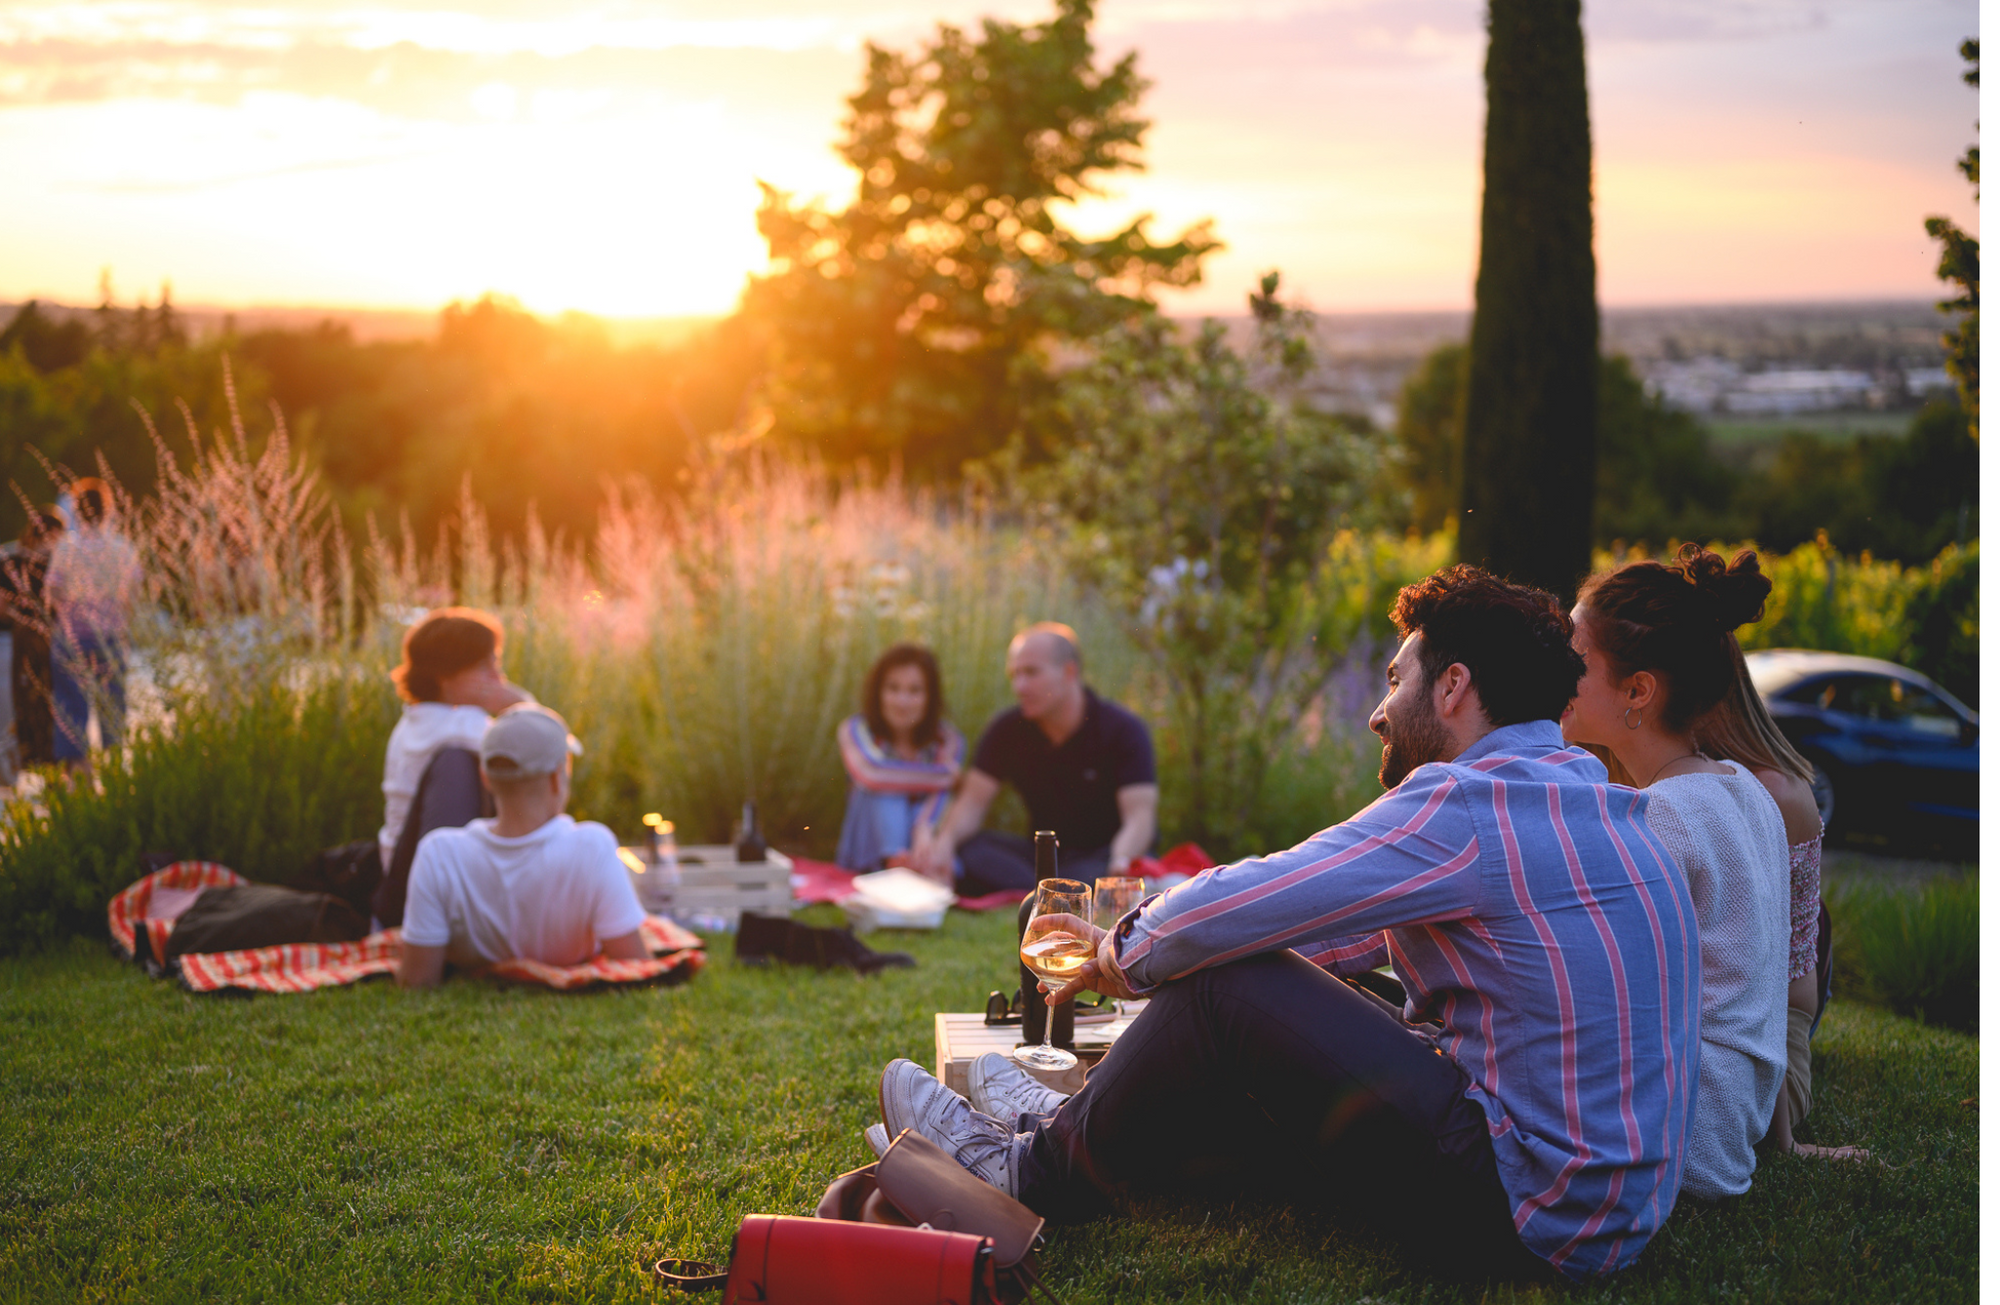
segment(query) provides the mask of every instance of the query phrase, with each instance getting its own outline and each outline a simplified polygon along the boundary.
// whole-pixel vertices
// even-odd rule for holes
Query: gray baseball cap
[[[567,757],[582,754],[582,746],[558,713],[537,703],[518,703],[491,720],[480,742],[480,760],[489,775],[498,778],[531,777],[552,774],[562,769]]]

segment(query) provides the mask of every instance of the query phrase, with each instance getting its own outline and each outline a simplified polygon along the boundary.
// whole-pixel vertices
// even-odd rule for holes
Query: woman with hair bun
[[[1756,1163],[1754,1148],[1770,1128],[1786,1067],[1790,874],[1785,821],[1777,802],[1747,766],[1704,754],[1695,735],[1695,720],[1722,701],[1735,684],[1735,628],[1758,619],[1771,586],[1748,549],[1727,564],[1716,554],[1689,544],[1671,566],[1645,560],[1586,580],[1574,611],[1575,645],[1587,668],[1561,726],[1568,741],[1606,748],[1648,797],[1646,820],[1682,867],[1695,905],[1702,957],[1700,1080],[1687,1127],[1682,1190],[1710,1201],[1748,1191]]]
[[[1811,1039],[1828,996],[1830,971],[1830,921],[1821,896],[1822,821],[1813,793],[1814,768],[1781,733],[1751,681],[1740,649],[1732,647],[1733,684],[1722,700],[1695,722],[1695,739],[1706,755],[1745,764],[1775,799],[1784,818],[1788,851],[1791,900],[1787,1003],[1787,1067],[1768,1136],[1781,1151],[1824,1158],[1867,1159],[1869,1152],[1856,1146],[1823,1147],[1796,1141],[1791,1127],[1806,1118],[1811,1108]]]

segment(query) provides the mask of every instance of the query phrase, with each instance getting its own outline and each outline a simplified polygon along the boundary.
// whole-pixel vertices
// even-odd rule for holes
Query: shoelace
[[[1063,1098],[1032,1080],[1025,1082],[1011,1082],[997,1094],[999,1101],[1007,1107],[1010,1117],[1026,1114],[1042,1114],[1054,1107],[1048,1103],[1053,1095],[1058,1105]]]
[[[970,1169],[985,1163],[997,1153],[1003,1165],[1010,1160],[1015,1134],[1004,1124],[967,1106],[965,1119],[956,1134],[953,1156],[962,1166]]]

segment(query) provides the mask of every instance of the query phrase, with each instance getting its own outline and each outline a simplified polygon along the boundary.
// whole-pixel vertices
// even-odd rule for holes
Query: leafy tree
[[[1941,339],[1947,351],[1947,369],[1957,383],[1960,400],[1970,418],[1970,434],[1975,441],[1978,435],[1979,281],[1979,240],[1945,217],[1933,216],[1924,222],[1928,234],[1941,243],[1938,279],[1958,285],[1960,293],[1938,305],[1943,312],[1960,314],[1960,319]],[[1970,66],[1962,75],[1965,83],[1977,90],[1979,83],[1979,40],[1970,38],[1960,46],[1960,53]],[[1975,142],[1957,164],[1979,196],[1979,147]]]
[[[1059,0],[1053,19],[1032,25],[987,19],[976,37],[944,24],[930,43],[909,54],[868,46],[865,82],[851,99],[840,153],[859,175],[858,196],[838,213],[767,187],[758,218],[772,266],[746,293],[745,311],[771,341],[767,394],[776,437],[836,459],[899,457],[919,477],[952,476],[965,460],[996,452],[1017,436],[1031,456],[1047,453],[1047,432],[1031,413],[1052,392],[1051,353],[1061,345],[1089,339],[1151,304],[1158,287],[1196,284],[1203,257],[1218,246],[1205,222],[1162,244],[1148,238],[1146,216],[1103,240],[1084,239],[1058,220],[1061,205],[1101,193],[1106,175],[1139,169],[1146,122],[1136,111],[1145,84],[1132,53],[1099,69],[1090,37],[1094,0]]]
[[[19,492],[0,493],[0,539],[19,531],[23,497],[41,503],[54,494],[38,454],[81,474],[96,470],[100,455],[129,490],[143,497],[155,483],[155,452],[134,404],[144,408],[173,449],[186,457],[183,400],[203,436],[230,426],[223,365],[227,358],[254,454],[262,447],[269,403],[278,405],[296,447],[330,490],[350,539],[365,539],[368,513],[391,532],[406,518],[423,541],[456,517],[467,482],[485,504],[498,537],[521,539],[531,504],[543,526],[578,538],[593,529],[607,483],[636,478],[669,495],[684,486],[714,434],[736,426],[760,364],[755,339],[733,318],[669,344],[617,347],[588,319],[539,320],[507,301],[490,298],[445,309],[433,339],[357,341],[349,328],[334,323],[191,340],[164,293],[159,305],[110,305],[70,318],[87,332],[85,356],[55,368],[40,344],[54,315],[37,311],[0,350],[0,486],[11,480]]]
[[[1591,145],[1579,0],[1490,0],[1481,246],[1465,406],[1465,461],[1458,549],[1461,559],[1562,595],[1571,591],[1590,565],[1597,440],[1598,322],[1591,203]]]
[[[1103,339],[1090,360],[1062,378],[1057,409],[1069,438],[1060,456],[1020,480],[1024,501],[1078,575],[1104,594],[1162,678],[1170,728],[1162,749],[1182,753],[1188,789],[1174,803],[1188,834],[1218,852],[1240,848],[1269,764],[1353,633],[1336,629],[1338,597],[1317,586],[1335,531],[1376,501],[1382,460],[1376,437],[1306,405],[1301,388],[1311,366],[1308,316],[1279,303],[1274,272],[1251,298],[1256,337],[1247,357],[1231,348],[1221,325],[1206,321],[1190,340],[1159,314],[1138,314]]]
[[[220,342],[189,343],[165,298],[159,308],[122,309],[108,303],[94,315],[88,351],[69,364],[44,372],[25,347],[0,351],[0,492],[0,538],[14,538],[25,521],[25,503],[51,501],[59,488],[48,475],[49,466],[76,476],[109,471],[129,492],[141,497],[153,488],[158,466],[155,449],[139,410],[143,410],[174,448],[184,449],[186,420],[205,433],[229,427],[229,374],[224,370],[225,348]],[[253,369],[239,369],[232,379],[243,408],[254,413],[265,403],[264,378]]]
[[[1969,432],[1967,414],[1953,402],[1934,402],[1916,416],[1906,436],[1865,436],[1841,445],[1799,431],[1786,435],[1768,469],[1745,484],[1743,502],[1751,534],[1769,548],[1784,550],[1813,539],[1823,530],[1842,551],[1863,550],[1908,564],[1928,563],[1947,545],[1977,538],[1978,445]]]
[[[1599,447],[1593,517],[1595,543],[1606,546],[1616,540],[1735,537],[1748,530],[1747,518],[1734,506],[1738,476],[1714,455],[1707,433],[1693,416],[1673,410],[1647,391],[1626,357],[1614,356],[1601,360],[1597,387]],[[1442,527],[1458,499],[1468,352],[1463,344],[1449,343],[1434,349],[1406,382],[1399,403],[1396,437],[1401,450],[1396,469],[1411,502],[1410,525],[1425,533]]]
[[[1603,359],[1599,372],[1598,401],[1599,450],[1594,515],[1595,542],[1738,537],[1748,525],[1734,505],[1740,477],[1713,454],[1708,433],[1694,416],[1671,408],[1648,392],[1627,358],[1616,355]]]
[[[756,351],[741,323],[732,318],[670,345],[615,347],[589,319],[540,320],[505,300],[489,298],[444,309],[433,339],[357,341],[348,329],[328,322],[312,329],[259,331],[232,343],[243,368],[269,377],[270,391],[291,424],[297,445],[327,480],[351,538],[364,538],[367,513],[392,532],[404,513],[423,541],[455,517],[468,480],[501,538],[521,538],[531,504],[542,526],[577,538],[591,532],[607,483],[636,478],[667,494],[677,490],[712,434],[734,426],[757,370]]]
[[[1410,495],[1410,526],[1426,535],[1440,529],[1459,514],[1462,493],[1464,409],[1468,349],[1463,343],[1451,342],[1432,350],[1406,382],[1399,397],[1395,432],[1400,451],[1398,477]]]
[[[19,309],[4,331],[0,331],[0,354],[18,349],[27,362],[43,373],[57,371],[80,362],[90,352],[92,336],[88,323],[74,317],[59,319],[41,309],[38,301],[30,300]]]

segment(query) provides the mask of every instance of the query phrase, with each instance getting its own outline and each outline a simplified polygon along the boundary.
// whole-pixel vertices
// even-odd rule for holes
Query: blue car
[[[1784,735],[1816,767],[1815,788],[1830,839],[1959,855],[1975,854],[1978,826],[1978,714],[1936,683],[1904,666],[1873,658],[1802,650],[1767,650],[1745,655],[1751,679]]]

